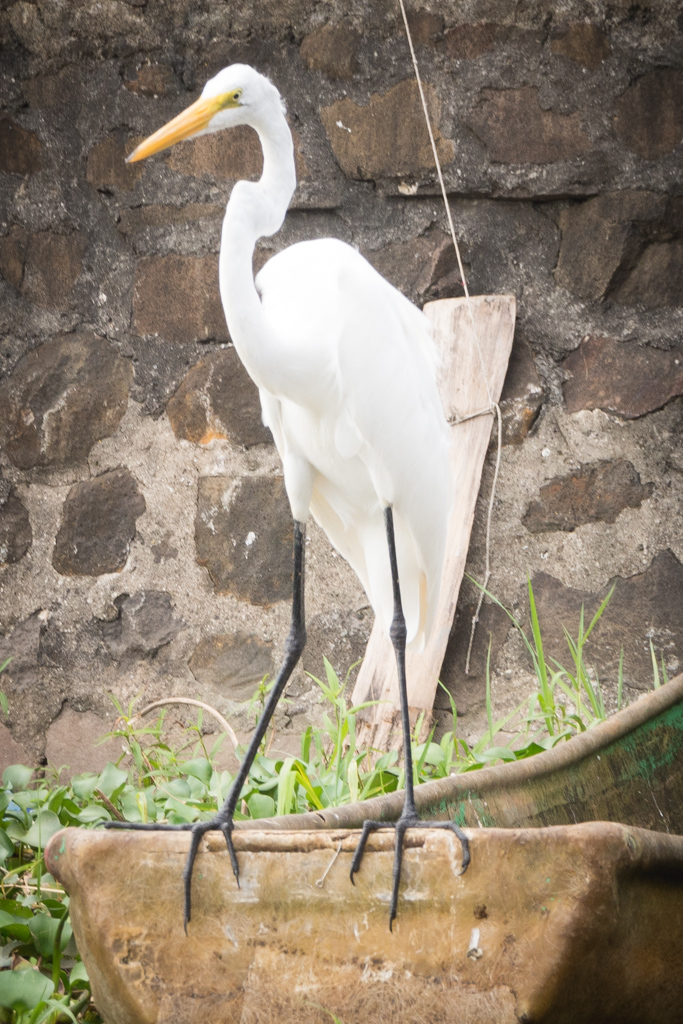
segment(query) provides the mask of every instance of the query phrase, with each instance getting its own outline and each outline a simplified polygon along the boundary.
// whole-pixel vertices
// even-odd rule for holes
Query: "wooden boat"
[[[401,795],[312,814],[244,824],[236,834],[242,888],[236,888],[221,836],[205,838],[195,868],[193,916],[187,937],[182,930],[182,871],[189,835],[65,830],[53,837],[46,853],[49,869],[70,891],[74,932],[92,981],[94,998],[107,1024],[320,1024],[335,1017],[344,1024],[434,1022],[476,1024],[586,1021],[642,1024],[683,1021],[683,836],[666,833],[683,832],[683,675],[586,734],[534,758],[430,783],[417,788],[418,807],[427,819],[454,817],[468,829],[473,863],[460,875],[460,845],[452,834],[426,828],[409,832],[398,917],[390,933],[388,915],[394,838],[391,832],[373,834],[355,888],[348,877],[359,824],[367,815],[391,821],[400,813]]]

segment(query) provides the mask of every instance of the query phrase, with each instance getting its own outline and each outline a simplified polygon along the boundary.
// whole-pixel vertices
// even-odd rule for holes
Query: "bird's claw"
[[[395,823],[375,821],[365,821],[358,844],[355,851],[350,870],[350,881],[355,885],[354,876],[359,870],[369,835],[376,830],[387,828],[394,828],[396,833],[395,855],[394,859],[392,892],[390,908],[389,929],[393,932],[393,922],[397,915],[398,898],[402,864],[404,838],[408,828],[438,828],[451,830],[460,841],[462,850],[462,862],[459,874],[463,874],[470,863],[469,839],[455,822],[425,822],[420,820],[417,814],[410,813],[404,815]]]

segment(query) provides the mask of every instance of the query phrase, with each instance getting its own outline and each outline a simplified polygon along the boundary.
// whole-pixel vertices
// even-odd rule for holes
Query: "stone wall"
[[[101,2],[3,0],[0,11],[2,113],[0,117],[0,473],[0,656],[14,658],[0,682],[10,701],[10,719],[0,735],[0,761],[44,759],[79,769],[111,754],[90,744],[112,721],[111,693],[125,703],[135,696],[198,695],[230,715],[243,736],[251,723],[243,702],[280,658],[289,615],[291,525],[277,456],[259,417],[257,395],[232,349],[217,295],[217,258],[222,211],[235,178],[258,176],[261,157],[251,129],[198,139],[136,166],[123,163],[133,145],[193,101],[206,78],[235,60],[250,63],[271,76],[286,98],[296,148],[299,185],[282,232],[259,245],[256,264],[299,239],[333,235],[353,244],[414,302],[461,294],[397,3],[386,0],[258,0],[105,0]],[[621,645],[629,697],[650,686],[650,642],[673,673],[683,657],[683,540],[679,510],[683,488],[681,300],[683,277],[683,16],[672,2],[466,0],[460,3],[411,3],[411,21],[471,291],[516,293],[519,319],[504,396],[505,444],[494,522],[492,590],[524,619],[527,573],[532,577],[550,650],[562,658],[562,625],[575,626],[582,602],[591,611],[616,579],[613,603],[595,637],[595,660],[612,695]],[[356,578],[313,526],[308,546],[309,643],[302,668],[320,674],[324,652],[342,672],[361,655],[373,618]],[[464,653],[475,589],[465,584],[442,676],[457,701],[465,736],[482,729],[484,655],[492,634],[495,706],[510,708],[528,691],[530,666],[505,616],[494,604],[485,604],[470,676],[464,675]],[[291,747],[318,707],[308,678],[299,671],[279,718],[282,745]],[[482,572],[485,508],[493,474],[488,459],[467,569]]]

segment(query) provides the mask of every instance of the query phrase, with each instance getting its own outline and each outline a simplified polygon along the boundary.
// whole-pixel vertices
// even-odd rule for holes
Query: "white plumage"
[[[295,518],[305,520],[308,508],[337,550],[354,568],[378,617],[388,630],[394,610],[383,508],[393,506],[402,599],[409,640],[419,647],[429,635],[440,582],[450,495],[447,429],[435,383],[436,358],[429,320],[372,268],[353,248],[337,240],[326,239],[293,245],[268,261],[256,279],[266,318],[278,335],[286,335],[293,359],[316,365],[308,394],[289,397],[285,389],[260,388],[265,423],[271,429],[284,466],[285,482]],[[311,468],[310,494],[308,474],[296,464],[300,458]]]

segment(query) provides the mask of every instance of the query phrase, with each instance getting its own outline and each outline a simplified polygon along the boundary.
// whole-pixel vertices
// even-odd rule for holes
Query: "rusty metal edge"
[[[629,706],[593,728],[552,749],[525,759],[433,781],[416,787],[415,798],[418,810],[426,811],[435,805],[463,798],[474,789],[480,795],[494,789],[506,789],[538,779],[578,763],[602,750],[683,700],[683,673],[658,689],[641,697]],[[403,790],[385,796],[358,803],[301,814],[235,822],[236,829],[299,831],[315,829],[361,828],[365,819],[397,821],[403,807]]]

